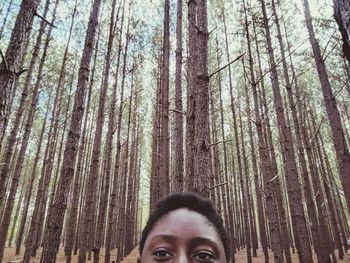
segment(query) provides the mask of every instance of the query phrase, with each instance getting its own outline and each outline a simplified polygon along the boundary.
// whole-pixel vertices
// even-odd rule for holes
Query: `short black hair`
[[[218,213],[212,202],[207,198],[205,198],[194,193],[184,192],[172,194],[166,197],[158,203],[153,211],[150,216],[144,229],[143,229],[139,246],[140,256],[142,254],[146,240],[149,234],[153,228],[156,223],[165,215],[172,211],[182,208],[186,208],[190,210],[194,211],[202,215],[207,218],[210,223],[214,226],[218,233],[220,237],[224,247],[227,262],[229,262],[231,257],[231,243],[226,232],[222,219]]]

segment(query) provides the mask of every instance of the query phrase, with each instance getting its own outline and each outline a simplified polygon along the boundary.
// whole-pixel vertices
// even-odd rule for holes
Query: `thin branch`
[[[319,191],[315,194],[314,194],[313,198],[314,202],[315,202],[318,195],[319,195]]]
[[[27,69],[23,69],[18,72],[15,72],[15,75],[18,77],[23,74],[23,73],[27,71]]]
[[[325,54],[327,55],[323,58],[324,63],[328,57],[338,45],[340,43],[338,42],[337,42],[328,53],[329,54]]]
[[[211,78],[218,73],[228,67],[235,62],[241,58],[246,54],[244,53],[240,55],[232,61],[226,65],[217,70],[209,75],[209,79]]]
[[[5,69],[8,70],[8,66],[7,61],[4,55],[3,54],[2,50],[0,48],[0,51],[1,57],[5,65]]]
[[[259,79],[255,81],[255,84],[257,84],[269,73],[274,69],[278,67],[283,61],[283,59],[279,59],[275,64],[275,65],[261,75]],[[296,52],[304,43],[306,41],[302,41],[300,45],[296,47],[293,51],[288,54],[285,58],[286,59]]]
[[[117,129],[117,126],[115,126],[112,132],[113,136],[114,135]]]
[[[158,156],[158,157],[162,157],[162,155],[157,152],[152,153]]]
[[[323,52],[321,58],[322,56],[323,60],[325,60],[324,57],[325,54],[327,50],[328,46],[331,42],[332,39],[337,31],[338,30],[335,30],[327,42],[327,44],[326,44]]]
[[[210,36],[217,28],[217,26],[215,26],[209,33]]]
[[[210,147],[215,146],[221,143],[224,143],[232,141],[231,139],[227,139],[229,140],[224,140],[213,143],[208,146]]]
[[[38,17],[46,23],[51,26],[55,28],[58,28],[56,26],[47,20],[43,17],[44,16],[39,15],[36,11],[34,15]]]
[[[222,184],[215,185],[209,188],[209,190],[211,190],[218,187],[228,184],[228,182],[224,182],[226,183],[220,183]]]
[[[188,114],[184,111],[180,111],[176,109],[171,109],[168,111],[178,113],[183,115],[187,115]]]
[[[318,126],[318,127],[314,134],[312,135],[311,140],[311,145],[313,145],[315,140],[317,139],[316,137],[317,135],[320,131],[322,125],[324,121],[324,118],[322,118],[319,125]]]
[[[334,100],[344,88],[346,85],[344,85],[334,94],[333,98],[334,96]]]
[[[269,182],[272,182],[279,177],[279,173],[277,173],[277,175],[272,178]]]

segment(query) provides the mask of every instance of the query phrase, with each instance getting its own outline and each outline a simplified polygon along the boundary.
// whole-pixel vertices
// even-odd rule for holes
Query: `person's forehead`
[[[189,209],[185,208],[181,208],[171,211],[159,219],[155,225],[150,233],[150,236],[156,235],[158,232],[173,234],[178,234],[181,230],[185,229],[189,231],[195,235],[203,235],[203,234],[211,236],[220,242],[221,240],[218,233],[216,229],[212,224],[206,217],[199,213]]]

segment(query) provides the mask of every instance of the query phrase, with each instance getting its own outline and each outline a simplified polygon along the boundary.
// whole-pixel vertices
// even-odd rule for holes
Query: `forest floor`
[[[21,250],[22,252],[20,256],[15,256],[15,248],[5,248],[5,252],[3,262],[8,263],[12,262],[20,263],[24,252],[24,246]],[[138,249],[135,249],[121,262],[126,263],[136,263],[138,255]],[[240,250],[236,255],[236,262],[247,262],[246,258],[246,254],[245,250]],[[253,263],[260,263],[264,262],[264,256],[261,250],[258,250],[258,256],[253,258]],[[65,257],[63,248],[61,248],[57,257],[57,263],[65,263]],[[347,254],[343,260],[339,260],[338,263],[350,263],[350,250]],[[40,263],[40,256],[41,250],[39,250],[36,257],[31,259],[31,263]],[[298,262],[297,254],[292,254],[293,262]],[[104,252],[105,251],[101,250],[100,261],[103,262],[104,258]],[[116,258],[116,250],[112,250],[112,260]],[[77,256],[73,256],[72,263],[77,263]],[[317,262],[316,257],[314,257],[314,262]],[[272,259],[272,253],[270,258]],[[92,262],[91,260],[87,262]]]

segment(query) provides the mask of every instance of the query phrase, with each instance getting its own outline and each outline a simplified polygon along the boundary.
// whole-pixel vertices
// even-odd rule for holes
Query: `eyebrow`
[[[209,238],[203,237],[196,237],[190,240],[190,242],[191,245],[197,245],[203,243],[209,244],[211,246],[218,252],[219,251],[219,247],[217,243],[213,240]],[[166,234],[160,234],[155,236],[150,240],[152,241],[156,239],[162,239],[168,242],[175,242],[177,239],[177,237],[172,235]]]
[[[203,237],[196,237],[192,239],[191,238],[190,244],[193,245],[197,245],[203,243],[208,244],[214,248],[216,253],[218,253],[219,249],[218,243],[213,240],[209,238]]]
[[[150,240],[153,241],[155,239],[162,239],[169,242],[173,242],[176,241],[177,238],[175,236],[166,234],[160,234],[155,236]]]

